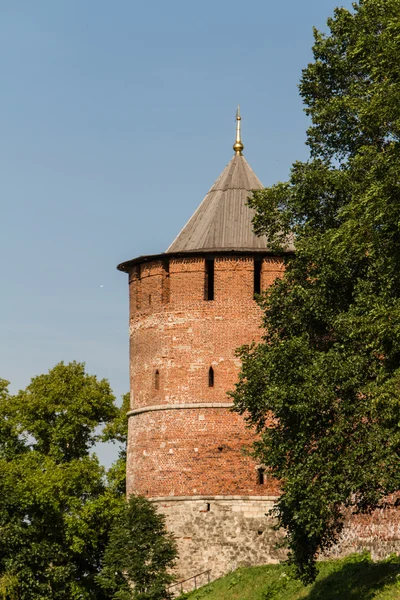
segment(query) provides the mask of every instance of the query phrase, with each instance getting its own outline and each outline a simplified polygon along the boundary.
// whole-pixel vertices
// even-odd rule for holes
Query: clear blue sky
[[[0,0],[0,166],[1,216],[0,377],[10,380],[12,392],[27,385],[32,376],[45,372],[59,361],[85,361],[89,372],[108,379],[117,397],[128,390],[128,276],[115,270],[118,263],[140,255],[164,252],[232,156],[236,104],[241,103],[245,156],[265,186],[286,178],[292,161],[306,158],[305,135],[307,123],[297,89],[301,71],[311,59],[312,25],[322,29],[337,4],[337,0],[287,0],[281,3],[262,0],[143,1],[125,0]],[[114,452],[102,448],[98,453],[107,464]]]

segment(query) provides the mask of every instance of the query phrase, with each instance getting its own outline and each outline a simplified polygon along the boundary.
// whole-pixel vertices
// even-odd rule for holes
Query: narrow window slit
[[[260,294],[261,292],[261,274],[262,262],[260,259],[256,258],[254,260],[254,295]]]
[[[156,370],[155,375],[154,382],[154,386],[156,390],[159,390],[160,384],[160,375],[158,370]]]
[[[209,368],[208,379],[208,383],[209,387],[214,387],[214,371],[212,367]]]
[[[257,484],[260,485],[264,485],[265,479],[265,469],[263,468],[258,468],[257,471]]]
[[[164,304],[169,303],[170,299],[170,280],[169,265],[169,261],[165,260],[163,263],[162,289],[162,303]]]
[[[205,280],[204,299],[208,301],[214,300],[214,259],[205,259]]]
[[[136,287],[136,309],[140,311],[141,305],[141,264],[136,267],[135,279],[136,279],[135,289]]]

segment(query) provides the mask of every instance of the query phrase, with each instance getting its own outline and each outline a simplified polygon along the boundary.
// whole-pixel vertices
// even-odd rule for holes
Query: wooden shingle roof
[[[258,190],[264,187],[242,155],[243,145],[241,138],[241,120],[239,106],[236,115],[236,140],[233,146],[235,154],[220,176],[209,191],[203,201],[165,253],[154,255],[141,256],[118,265],[118,269],[128,273],[132,267],[151,261],[168,259],[172,256],[195,256],[205,253],[219,253],[230,255],[252,255],[256,253],[270,254],[266,236],[256,236],[253,230],[253,225],[252,221],[255,214],[254,210],[247,206],[247,201],[253,190]],[[294,253],[294,244],[290,242],[285,252]]]
[[[257,237],[253,231],[252,220],[255,212],[247,206],[247,199],[251,194],[251,190],[263,189],[263,186],[241,153],[236,153],[207,194],[201,204],[166,252],[169,253],[199,251],[204,252],[224,250],[268,251],[267,240],[265,236]]]

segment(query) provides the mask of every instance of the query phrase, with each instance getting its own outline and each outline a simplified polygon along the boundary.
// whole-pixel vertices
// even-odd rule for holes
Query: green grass
[[[293,577],[291,568],[286,565],[271,565],[248,568],[242,568],[208,585],[190,593],[182,595],[179,599],[198,600],[336,600],[400,600],[400,557],[393,556],[384,561],[376,563],[372,562],[368,554],[351,555],[345,559],[328,561],[319,563],[319,572],[316,581],[311,585],[305,586]]]

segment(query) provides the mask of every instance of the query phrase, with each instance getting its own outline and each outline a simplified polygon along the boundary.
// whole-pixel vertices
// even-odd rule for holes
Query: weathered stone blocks
[[[278,562],[286,557],[285,550],[277,546],[283,535],[274,529],[274,519],[266,517],[273,505],[273,500],[267,497],[250,500],[237,498],[225,499],[215,499],[211,496],[207,500],[210,510],[203,512],[204,499],[167,500],[169,499],[157,500],[158,509],[165,515],[168,527],[174,532],[179,550],[179,562],[176,569],[182,579],[211,568],[211,579],[214,579],[241,566],[246,566]]]

